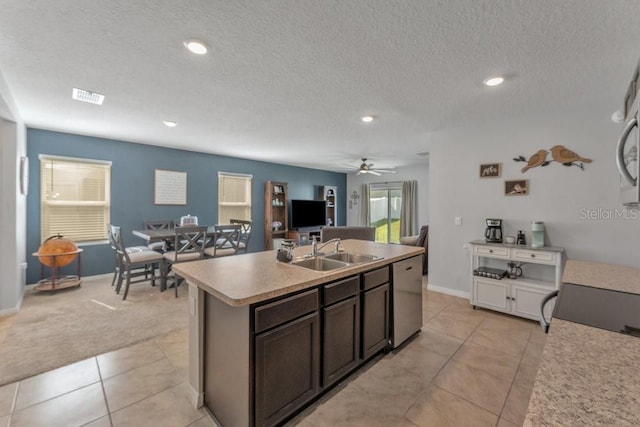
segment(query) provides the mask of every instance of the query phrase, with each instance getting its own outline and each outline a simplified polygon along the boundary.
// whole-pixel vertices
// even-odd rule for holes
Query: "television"
[[[295,229],[311,227],[320,227],[326,225],[326,201],[306,200],[299,200],[291,199],[291,228]]]

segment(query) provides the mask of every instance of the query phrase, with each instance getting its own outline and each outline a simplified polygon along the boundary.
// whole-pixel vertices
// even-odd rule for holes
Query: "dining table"
[[[164,229],[141,229],[133,230],[134,235],[143,239],[149,244],[152,243],[165,241],[169,242],[173,242],[175,235],[175,228],[168,228]],[[214,226],[208,226],[207,233],[213,233],[215,229]]]

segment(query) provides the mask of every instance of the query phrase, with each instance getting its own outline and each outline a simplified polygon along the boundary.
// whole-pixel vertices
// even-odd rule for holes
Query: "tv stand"
[[[300,246],[311,244],[313,238],[316,236],[318,241],[320,238],[320,227],[310,227],[308,228],[301,228],[293,230],[289,230],[287,234],[287,239],[293,240],[295,242]]]

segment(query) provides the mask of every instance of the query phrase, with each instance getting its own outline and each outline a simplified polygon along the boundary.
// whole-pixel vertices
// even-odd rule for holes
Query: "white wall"
[[[20,156],[26,156],[26,130],[24,125],[17,117],[17,111],[2,75],[0,75],[0,198],[2,202],[0,208],[0,230],[2,237],[0,241],[0,269],[2,276],[0,283],[0,315],[13,313],[19,310],[22,300],[26,281],[23,266],[26,261],[26,196],[20,194],[19,185],[19,172]]]
[[[429,224],[429,165],[426,161],[422,164],[399,168],[397,174],[384,174],[381,176],[374,176],[369,174],[357,175],[353,173],[348,174],[347,179],[347,184],[348,194],[346,195],[347,217],[347,225],[361,225],[360,211],[362,204],[362,183],[377,183],[392,182],[410,180],[416,180],[418,188],[418,226]],[[350,206],[350,198],[355,190],[360,197],[357,206]]]
[[[563,117],[556,120],[523,118],[520,123],[504,123],[500,129],[484,126],[460,128],[434,134],[430,148],[429,253],[429,284],[459,293],[469,292],[471,277],[469,270],[470,258],[463,245],[471,240],[482,239],[485,226],[484,218],[504,218],[504,235],[515,235],[520,228],[526,232],[527,242],[531,241],[531,220],[545,221],[547,244],[564,247],[568,258],[620,264],[640,267],[640,217],[613,219],[609,218],[586,220],[583,210],[624,213],[623,207],[618,201],[618,176],[615,164],[615,145],[620,126],[604,118],[598,122]],[[583,156],[593,159],[593,163],[585,165],[584,172],[576,167],[567,167],[554,162],[545,167],[534,168],[523,174],[520,170],[525,164],[514,162],[511,158],[521,155],[527,157],[542,148],[548,149],[557,144],[561,144]],[[529,179],[530,195],[504,197],[504,179]],[[502,161],[502,178],[480,179],[478,175],[479,164]],[[456,226],[453,219],[457,216],[463,217],[462,226]]]

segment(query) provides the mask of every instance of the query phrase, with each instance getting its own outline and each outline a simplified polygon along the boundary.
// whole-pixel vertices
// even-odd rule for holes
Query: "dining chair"
[[[238,252],[240,233],[241,235],[242,225],[238,224],[233,224],[231,225],[218,225],[214,226],[214,234],[208,245],[205,249],[204,252],[207,257],[213,258],[234,255]]]
[[[114,274],[111,285],[113,287],[117,282],[120,275],[120,264],[119,257],[114,240],[112,234],[111,225],[108,225],[107,228],[110,245],[113,251],[115,258],[115,263]],[[139,252],[149,249],[145,246],[135,246],[131,247],[126,247],[125,250],[130,253]],[[147,274],[151,274],[151,266],[144,266],[145,270],[147,270]]]
[[[241,225],[241,229],[238,244],[238,252],[247,253],[252,229],[252,221],[248,220],[230,219],[230,224],[234,225],[238,224]]]
[[[154,286],[156,280],[160,278],[161,284],[161,291],[165,286],[165,278],[163,273],[165,270],[165,261],[162,254],[144,247],[125,247],[120,227],[109,224],[109,236],[110,242],[116,253],[116,264],[117,284],[115,290],[119,295],[123,280],[125,283],[125,288],[122,300],[126,300],[129,290],[130,284],[150,281]],[[155,274],[155,267],[157,264],[160,277]],[[155,266],[151,269],[147,268],[150,265]]]
[[[148,230],[161,230],[170,229],[174,228],[174,224],[173,220],[149,220],[144,222],[144,228]],[[165,240],[160,242],[152,242],[147,245],[148,248],[159,252],[166,252],[170,247]]]
[[[167,251],[162,255],[167,263],[165,266],[165,285],[169,270],[173,264],[190,261],[198,260],[204,258],[204,249],[207,242],[207,226],[176,226],[173,246],[173,250]],[[178,286],[184,280],[174,273],[174,278],[175,296],[178,297]]]

